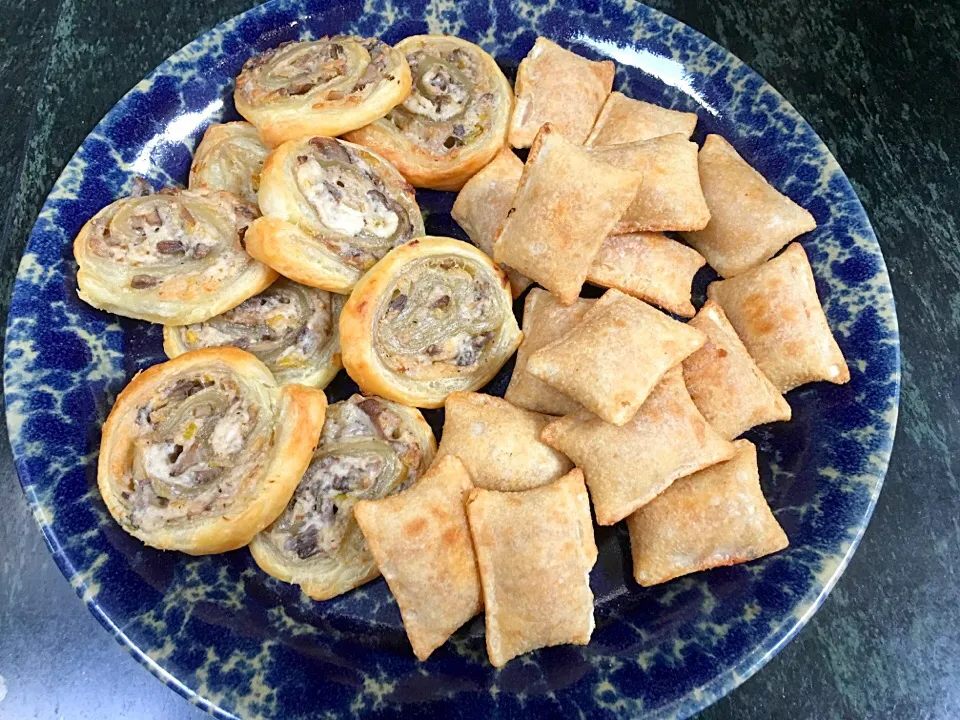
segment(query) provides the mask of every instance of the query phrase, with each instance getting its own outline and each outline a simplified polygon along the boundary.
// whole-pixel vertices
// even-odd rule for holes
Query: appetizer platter
[[[509,11],[510,34],[482,9],[422,20],[410,7],[370,9],[275,0],[217,27],[170,59],[113,108],[72,159],[42,211],[21,265],[10,314],[5,363],[8,422],[20,479],[58,562],[91,609],[149,669],[192,701],[223,717],[294,717],[365,710],[401,715],[413,706],[462,717],[521,712],[689,716],[743,681],[789,639],[821,603],[856,547],[877,498],[892,443],[899,389],[896,319],[883,260],[863,210],[837,163],[802,118],[754,73],[701,35],[644,6],[598,18],[576,12],[534,21]]]

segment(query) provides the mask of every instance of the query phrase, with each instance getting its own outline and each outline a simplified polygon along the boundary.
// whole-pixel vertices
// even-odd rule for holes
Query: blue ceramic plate
[[[779,94],[733,56],[692,29],[634,2],[579,0],[547,9],[513,0],[393,4],[386,0],[335,3],[274,0],[210,31],[166,61],[113,108],[71,159],[42,209],[20,266],[9,316],[4,378],[10,439],[23,488],[58,565],[95,616],[149,670],[188,699],[219,716],[301,718],[329,711],[335,715],[373,711],[377,716],[512,717],[518,713],[599,716],[685,717],[713,702],[749,677],[789,640],[818,607],[849,561],[874,507],[891,450],[899,393],[898,331],[887,271],[869,221],[842,170],[811,128]],[[486,661],[481,617],[471,622],[425,664],[413,659],[394,602],[382,579],[330,602],[317,603],[257,570],[246,550],[205,558],[153,551],[123,532],[109,517],[95,487],[99,429],[116,394],[136,371],[162,360],[160,328],[100,313],[78,301],[71,241],[86,219],[128,190],[135,175],[144,175],[156,186],[185,182],[192,150],[208,123],[235,116],[231,98],[234,77],[248,56],[287,40],[344,32],[380,36],[390,43],[412,34],[447,32],[480,43],[511,73],[540,33],[591,57],[612,57],[618,64],[617,86],[631,96],[699,114],[698,139],[708,132],[722,133],[770,181],[813,213],[820,227],[803,239],[832,328],[851,367],[849,385],[812,384],[790,394],[794,421],[757,431],[764,491],[791,541],[789,550],[753,563],[698,574],[646,590],[632,581],[626,531],[621,527],[599,529],[600,559],[591,580],[597,599],[597,628],[589,646],[552,648],[525,656],[496,672]],[[430,234],[463,235],[448,216],[452,194],[420,192]],[[328,390],[333,402],[351,391],[349,380],[341,379]],[[490,387],[502,390],[508,370]],[[698,293],[709,278],[698,277]]]

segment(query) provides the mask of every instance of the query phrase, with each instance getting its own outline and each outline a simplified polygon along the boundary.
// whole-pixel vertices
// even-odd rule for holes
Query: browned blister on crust
[[[709,135],[699,154],[699,169],[701,186],[710,214],[710,222],[701,230],[685,233],[686,240],[705,257],[707,261],[722,277],[729,278],[757,266],[770,258],[792,239],[817,227],[812,215],[768,183],[766,179],[749,165],[725,139],[717,135]]]
[[[623,426],[615,426],[586,411],[561,418],[547,426],[540,436],[543,441],[567,455],[585,473],[598,524],[612,525],[652,500],[679,478],[730,458],[734,452],[733,445],[722,438],[712,429],[693,404],[684,386],[681,369],[675,367],[663,378],[631,421]]]
[[[696,311],[691,301],[691,289],[694,276],[706,261],[696,251],[659,233],[642,232],[607,236],[591,265],[587,278],[588,282],[602,287],[613,288],[683,317],[692,317]]]
[[[554,417],[519,408],[500,398],[480,393],[458,392],[448,396],[445,405],[445,417],[438,457],[450,455],[458,457],[465,464],[475,486],[485,489],[504,491],[516,491],[529,489],[551,483],[572,469],[573,465],[565,456],[540,441],[540,432]]]
[[[700,411],[721,436],[731,440],[756,425],[791,419],[791,407],[752,359],[718,303],[710,299],[689,323],[707,335],[707,343],[683,362],[684,379],[691,397]]]
[[[523,318],[523,340],[518,349],[513,373],[504,396],[506,400],[519,407],[550,415],[564,415],[573,413],[581,408],[578,403],[526,371],[527,362],[533,353],[565,334],[577,324],[596,301],[592,299],[580,298],[572,305],[564,305],[554,296],[541,288],[532,288],[525,300]]]
[[[643,586],[657,585],[683,575],[711,568],[743,563],[782,550],[788,546],[788,538],[772,513],[762,493],[759,481],[756,449],[748,440],[738,440],[735,444],[736,454],[732,459],[678,480],[658,497],[628,518],[635,580]]]
[[[807,383],[824,380],[838,384],[849,382],[850,374],[842,353],[832,334],[818,297],[811,267],[803,249],[798,243],[793,243],[779,256],[748,272],[731,279],[712,283],[708,288],[708,296],[720,304],[744,345],[759,367],[781,393]]]
[[[575,469],[561,479],[540,488],[512,493],[475,489],[468,498],[467,513],[480,571],[486,619],[486,644],[491,664],[499,668],[513,658],[539,648],[563,644],[587,645],[594,627],[593,596],[589,584],[589,574],[597,556],[587,494],[582,473]]]
[[[524,164],[510,149],[505,147],[494,158],[491,162],[466,182],[458,194],[451,211],[451,216],[463,229],[474,244],[492,258],[494,254],[494,240],[496,232],[510,208],[520,182]],[[511,284],[513,296],[518,297],[531,283],[530,279],[505,265],[501,265]]]
[[[362,500],[354,507],[354,514],[380,571],[397,601],[408,637],[418,659],[425,660],[461,626],[482,609],[480,580],[465,511],[465,502],[472,487],[467,470],[456,457],[439,458],[413,487],[397,495],[378,500]]]
[[[513,204],[498,231],[494,247],[494,259],[517,270],[551,291],[565,304],[572,304],[579,295],[591,262],[603,241],[634,197],[642,179],[640,171],[621,170],[591,157],[586,150],[562,138],[552,125],[546,124],[541,129],[530,151]]]
[[[697,118],[695,113],[683,112],[660,107],[656,105],[628,97],[614,90],[607,98],[585,144],[589,146],[601,146],[644,141],[653,138],[678,133],[686,139],[690,138],[696,126]]]
[[[591,61],[563,48],[543,37],[538,37],[534,46],[518,67],[516,85],[516,104],[508,135],[510,144],[517,148],[530,147],[541,126],[550,122],[566,138],[578,145],[585,141],[604,102],[612,89],[615,67],[612,61]]]
[[[568,396],[608,423],[623,425],[629,422],[667,371],[676,366],[704,343],[705,337],[701,332],[675,320],[639,300],[613,289],[607,291],[568,333],[531,355],[526,367],[527,372]]]

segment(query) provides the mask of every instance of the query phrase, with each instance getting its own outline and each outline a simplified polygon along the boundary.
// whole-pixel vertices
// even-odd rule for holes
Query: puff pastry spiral
[[[333,36],[311,41],[285,43],[247,60],[237,80],[234,101],[239,113],[256,126],[264,142],[272,148],[288,140],[310,135],[335,136],[363,126],[383,116],[409,94],[411,83],[410,70],[402,53],[377,39],[352,36]]]
[[[169,358],[174,358],[188,351],[206,347],[233,346],[249,351],[266,364],[279,382],[296,383],[321,388],[327,385],[341,367],[338,321],[343,301],[342,296],[299,284],[282,277],[260,294],[245,301],[235,308],[205,322],[183,326],[164,326],[164,349]]]
[[[166,324],[185,324],[204,321],[233,307],[267,287],[277,276],[275,271],[251,258],[244,250],[243,240],[247,227],[258,215],[257,208],[229,193],[217,191],[169,189],[155,194],[119,199],[96,214],[81,230],[74,243],[74,254],[79,267],[77,276],[80,298],[97,308],[128,317]]]
[[[413,190],[390,164],[365,148],[331,138],[313,137],[286,143],[269,155],[262,174],[259,201],[265,216],[253,223],[246,237],[248,252],[287,277],[304,284],[346,294],[363,274],[392,248],[424,233],[423,221]]]
[[[98,486],[108,509],[124,530],[151,546],[199,555],[229,551],[244,546],[281,513],[308,464],[323,423],[326,399],[321,391],[297,385],[280,386],[266,367],[250,353],[236,348],[213,348],[195,351],[152,367],[136,376],[120,394],[103,428],[98,469]]]
[[[451,392],[478,389],[491,379],[515,351],[522,337],[514,316],[509,281],[489,257],[473,246],[451,238],[425,237],[396,248],[367,273],[354,290],[341,313],[340,328],[344,367],[362,389],[415,407],[435,408],[441,406]]]
[[[393,163],[414,186],[442,190],[459,190],[467,180],[487,164],[504,146],[513,105],[513,93],[508,81],[492,57],[475,44],[454,37],[437,35],[423,35],[405,38],[395,48],[404,54],[414,77],[410,95],[381,119],[347,135],[347,139],[370,147]]]
[[[308,469],[283,513],[270,527],[255,538],[250,547],[254,559],[264,571],[286,582],[299,584],[307,595],[318,600],[334,597],[378,576],[379,571],[353,515],[353,507],[360,499],[373,500],[392,495],[413,484],[431,463],[436,451],[436,442],[429,426],[417,410],[374,397],[355,396],[330,406],[319,443]]]
[[[228,191],[252,204],[256,204],[261,172],[269,150],[260,140],[255,127],[247,122],[230,122],[209,126],[196,150],[189,177],[189,189],[207,189]]]

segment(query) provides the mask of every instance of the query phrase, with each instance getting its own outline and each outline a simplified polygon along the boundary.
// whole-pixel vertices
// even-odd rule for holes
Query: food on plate
[[[238,112],[256,127],[264,143],[273,148],[287,141],[309,136],[333,137],[368,124],[385,115],[410,94],[411,74],[403,54],[378,39],[339,35],[313,41],[287,42],[254,56],[247,61],[237,79],[234,100]]]
[[[753,560],[789,544],[761,491],[755,446],[737,437],[756,425],[791,419],[784,392],[813,380],[847,383],[850,373],[821,308],[807,254],[791,239],[816,227],[812,215],[776,190],[721,137],[710,134],[700,151],[691,139],[698,116],[611,93],[615,64],[588,60],[541,37],[518,68],[516,95],[494,59],[474,43],[444,35],[417,35],[390,46],[375,38],[341,36],[287,43],[249,59],[236,81],[235,106],[248,121],[209,125],[197,149],[186,189],[120,199],[93,216],[74,241],[80,297],[95,307],[162,324],[167,361],[138,374],[120,394],[103,428],[97,481],[108,510],[125,531],[152,547],[202,555],[248,546],[258,567],[316,600],[335,598],[383,574],[397,602],[414,655],[424,661],[477,613],[485,612],[487,656],[495,668],[539,647],[588,643],[595,625],[590,573],[598,558],[590,501],[600,526],[627,520],[636,581],[646,587],[704,569]],[[474,243],[428,235],[413,186],[458,192],[450,214]],[[363,393],[329,405],[323,391],[342,367]],[[726,279],[711,284],[699,313],[692,302],[693,277],[708,262]],[[517,351],[504,399],[481,392]],[[440,447],[419,408],[445,408]],[[607,290],[598,300],[579,297],[585,281]],[[520,332],[512,302],[527,290]],[[662,233],[683,232],[691,248]],[[525,163],[511,148],[531,148]]]
[[[530,150],[516,195],[495,239],[494,256],[496,260],[522,273],[552,292],[565,304],[572,304],[578,297],[592,260],[604,240],[633,199],[643,177],[640,171],[619,169],[592,157],[587,150],[563,138],[551,124],[544,124]]]
[[[266,364],[278,381],[284,384],[297,383],[322,389],[331,381],[341,367],[339,336],[339,313],[343,303],[342,296],[298,284],[282,277],[261,293],[222,314],[203,322],[184,326],[165,326],[163,330],[165,352],[170,359],[189,351],[205,347],[233,346],[249,351]]]
[[[265,288],[276,279],[277,273],[249,256],[243,246],[244,234],[258,213],[256,207],[229,193],[220,191],[168,189],[157,193],[122,198],[105,207],[84,225],[74,242],[73,249],[78,266],[77,278],[80,298],[92,306],[127,317],[165,324],[186,324],[204,321],[234,307]]]
[[[587,645],[594,628],[594,601],[589,582],[589,574],[598,557],[582,471],[575,469],[553,483],[536,489],[506,493],[481,489],[472,489],[467,502],[467,515],[477,557],[484,599],[487,651],[492,666],[501,667],[513,658],[539,648],[563,644]]]
[[[589,146],[601,146],[644,141],[657,137],[680,133],[686,139],[691,138],[697,123],[696,113],[682,112],[661,107],[657,105],[630,98],[614,90],[607,98],[585,143]]]
[[[541,348],[560,338],[575,326],[595,303],[595,299],[579,298],[571,305],[564,305],[555,296],[540,288],[532,288],[525,299],[523,317],[523,339],[518,349],[515,366],[504,398],[515,406],[550,415],[565,415],[574,413],[582,407],[574,400],[527,372],[527,364],[531,356]]]
[[[360,280],[341,312],[340,329],[343,365],[364,392],[375,394],[413,406],[427,408],[441,407],[450,392],[476,390],[491,380],[520,344],[522,336],[513,313],[509,281],[488,256],[468,243],[444,237],[425,237],[411,241],[390,252]]]
[[[697,163],[698,146],[680,134],[671,134],[640,142],[589,148],[588,152],[592,157],[620,168],[642,172],[643,178],[634,198],[616,225],[615,232],[699,230],[706,226],[711,217],[701,190]]]
[[[287,277],[303,284],[347,295],[360,277],[392,248],[424,233],[423,220],[412,189],[390,164],[366,148],[327,137],[312,137],[286,142],[270,154],[262,171],[259,201],[264,216],[251,225],[246,236],[247,249],[252,255]]]
[[[631,515],[627,521],[633,560],[634,577],[641,586],[652,586],[692,572],[745,562],[782,550],[788,546],[788,539],[766,502],[760,487],[756,447],[746,439],[734,442],[736,453],[731,459],[677,480],[660,495]]]
[[[525,490],[551,483],[570,471],[574,465],[565,456],[540,441],[540,432],[554,417],[516,407],[501,398],[474,392],[457,392],[448,396],[445,405],[445,416],[438,457],[457,456],[469,472],[473,485],[485,489],[503,491]]]
[[[201,189],[220,190],[230,192],[247,202],[256,205],[261,171],[270,149],[261,142],[255,127],[247,122],[229,122],[224,124],[215,123],[209,126],[196,149],[190,171],[188,185],[190,189]]]
[[[752,359],[718,303],[709,299],[689,324],[703,332],[708,337],[704,346],[683,361],[684,381],[694,403],[713,428],[726,439],[733,439],[754,426],[771,422],[791,420],[791,407]]]
[[[589,283],[607,288],[613,288],[682,317],[691,317],[697,312],[691,301],[691,289],[694,276],[705,263],[705,259],[692,249],[659,233],[642,232],[607,236],[591,264],[587,277]]]
[[[405,56],[413,77],[412,89],[407,97],[384,117],[346,135],[346,139],[367,146],[387,159],[416,187],[455,191],[494,157],[506,142],[508,124],[513,108],[513,90],[493,58],[477,45],[449,35],[420,35],[406,38],[394,47]]]
[[[461,626],[482,610],[483,604],[478,569],[465,511],[465,502],[472,487],[468,471],[456,457],[448,456],[437,460],[413,487],[393,496],[377,500],[359,500],[353,513],[380,571],[397,601],[409,640],[418,659],[424,661]]]
[[[526,372],[563,393],[609,424],[624,425],[630,421],[665,373],[702,346],[706,338],[700,331],[675,320],[637,299],[611,288],[600,298],[567,333],[532,354],[526,364]]]
[[[781,393],[807,383],[823,380],[842,385],[850,380],[850,373],[841,351],[832,334],[818,297],[811,267],[801,244],[793,243],[779,256],[752,270],[730,279],[712,283],[708,288],[708,297],[720,305],[746,348],[760,369]]]
[[[319,442],[292,496],[273,523],[254,538],[249,547],[256,563],[267,573],[285,582],[296,584],[310,597],[319,600],[335,597],[375,578],[379,573],[367,543],[354,518],[353,510],[358,501],[381,499],[413,485],[431,464],[436,451],[436,442],[429,426],[417,410],[378,398],[354,395],[347,400],[330,405],[319,436]]]
[[[590,132],[605,100],[611,92],[615,69],[613,61],[591,61],[563,48],[544,37],[538,37],[533,47],[518,67],[516,85],[516,103],[509,130],[509,143],[516,148],[530,147],[543,124],[549,123],[570,142],[579,145],[583,144]]]
[[[152,547],[198,555],[224,552],[242,547],[281,513],[308,463],[324,419],[326,400],[322,391],[298,385],[279,385],[263,362],[243,350],[229,347],[197,350],[152,367],[135,376],[118,397],[103,428],[98,467],[98,487],[108,510],[125,531]]]
[[[599,525],[612,525],[652,500],[679,478],[728,459],[734,455],[734,447],[713,430],[694,405],[684,385],[681,368],[677,367],[670,370],[656,387],[630,422],[622,426],[611,425],[585,410],[556,420],[545,428],[540,436],[543,441],[568,456],[585,476]]]
[[[710,222],[701,230],[685,233],[684,237],[722,277],[729,278],[759,265],[770,258],[795,237],[817,228],[813,215],[768,183],[766,179],[743,159],[728,141],[717,135],[708,135],[699,154],[699,169],[701,186],[710,212]]]
[[[522,176],[524,164],[513,151],[505,146],[494,159],[468,181],[459,192],[451,210],[451,216],[463,229],[474,244],[492,258],[494,254],[494,242],[496,231],[505,218],[511,206]],[[510,281],[514,297],[519,296],[531,283],[530,279],[505,265],[500,264]]]

